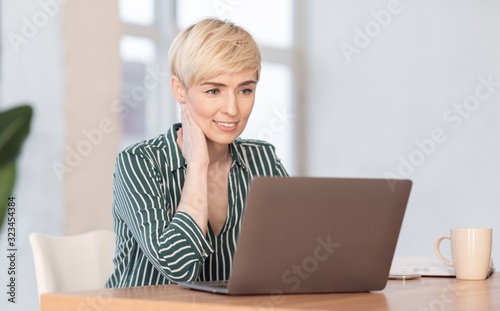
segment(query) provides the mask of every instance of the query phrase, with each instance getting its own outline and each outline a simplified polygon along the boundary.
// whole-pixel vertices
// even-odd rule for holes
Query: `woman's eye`
[[[216,95],[221,92],[217,89],[211,89],[205,92],[210,95]]]
[[[254,91],[251,89],[244,89],[239,92],[242,93],[244,95],[248,95],[252,93]]]

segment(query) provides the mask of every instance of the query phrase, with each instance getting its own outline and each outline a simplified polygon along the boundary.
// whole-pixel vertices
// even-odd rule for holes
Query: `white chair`
[[[105,283],[112,273],[114,269],[113,259],[115,247],[115,236],[114,232],[107,230],[97,230],[77,235],[59,237],[46,235],[38,233],[32,233],[29,237],[33,253],[39,294],[62,291],[72,291],[96,289],[101,289],[105,287]]]

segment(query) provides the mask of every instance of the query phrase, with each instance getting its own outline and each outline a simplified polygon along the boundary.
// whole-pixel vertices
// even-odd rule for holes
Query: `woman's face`
[[[237,73],[232,73],[222,74],[218,76],[199,83],[190,87],[185,94],[185,102],[188,106],[196,123],[204,133],[207,138],[207,142],[212,142],[218,144],[228,144],[233,142],[242,133],[245,128],[254,104],[256,87],[256,74],[254,69],[248,69]]]

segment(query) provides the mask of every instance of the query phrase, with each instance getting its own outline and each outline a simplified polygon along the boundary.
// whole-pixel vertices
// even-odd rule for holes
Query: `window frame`
[[[306,136],[304,124],[305,119],[304,92],[300,78],[304,72],[302,65],[302,52],[300,48],[304,42],[302,34],[302,27],[304,3],[300,0],[292,0],[292,9],[293,13],[292,22],[292,32],[293,40],[291,48],[278,48],[261,45],[262,61],[265,62],[282,64],[290,68],[293,93],[291,107],[295,117],[292,123],[292,137],[294,137],[292,148],[294,155],[292,167],[288,170],[301,174],[306,170],[304,159],[306,155],[301,143]],[[122,37],[126,35],[151,39],[155,43],[156,62],[161,72],[168,72],[168,51],[171,43],[180,31],[177,26],[177,18],[176,13],[178,0],[167,1],[161,0],[154,0],[155,15],[153,24],[149,26],[129,23],[122,21],[123,27]],[[152,105],[148,105],[145,110],[146,123],[145,134],[152,137],[166,130],[165,124],[170,125],[178,120],[178,112],[171,94],[170,80],[162,82],[150,95]]]

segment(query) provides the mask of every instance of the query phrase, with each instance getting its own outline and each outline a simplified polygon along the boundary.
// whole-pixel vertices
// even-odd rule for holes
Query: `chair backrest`
[[[114,232],[107,230],[97,230],[77,235],[60,237],[50,236],[38,233],[32,233],[29,237],[33,253],[39,294],[63,291],[72,291],[96,289],[100,289],[105,287],[105,283],[112,273],[114,269],[113,261],[115,246],[115,236]]]

